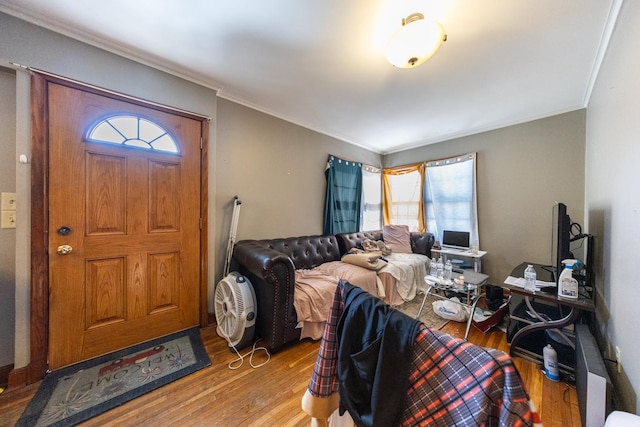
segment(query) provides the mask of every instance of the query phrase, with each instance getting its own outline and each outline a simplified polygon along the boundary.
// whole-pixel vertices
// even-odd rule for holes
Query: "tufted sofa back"
[[[350,249],[355,248],[362,248],[362,244],[364,240],[383,240],[383,234],[381,230],[375,231],[365,231],[349,233],[341,233],[336,235],[336,238],[340,247],[341,253],[347,253]]]
[[[300,339],[300,333],[294,304],[295,282],[295,269],[310,269],[327,262],[340,260],[342,255],[352,247],[356,247],[365,239],[382,240],[382,231],[373,231],[323,236],[318,235],[260,240],[241,240],[235,245],[232,262],[233,268],[248,278],[254,289],[258,308],[256,326],[258,335],[264,339],[267,346],[271,351],[277,351],[286,343]],[[434,236],[428,233],[411,233],[411,244],[414,252],[429,255]]]
[[[257,242],[271,249],[282,253],[290,257],[294,265],[295,269],[308,269],[313,268],[326,262],[340,260],[341,254],[335,235],[329,235],[327,236],[307,236],[261,240]]]
[[[340,247],[340,253],[344,254],[353,248],[362,248],[362,243],[365,239],[374,240],[383,240],[383,235],[382,230],[377,230],[375,231],[368,231],[349,233],[341,233],[336,235],[336,238]],[[414,253],[423,254],[431,258],[431,248],[435,240],[434,235],[430,233],[426,233],[410,232],[410,238],[411,248]]]

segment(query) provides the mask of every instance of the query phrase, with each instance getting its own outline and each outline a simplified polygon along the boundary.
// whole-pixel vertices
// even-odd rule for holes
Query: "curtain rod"
[[[11,61],[10,64],[20,69],[27,70],[31,72],[55,78],[81,86],[111,94],[153,107],[157,107],[207,120],[208,122],[212,121],[212,117],[182,109],[151,101],[141,98],[101,87],[50,72],[39,69],[34,67],[22,65]]]
[[[453,156],[434,160],[426,161],[427,166],[432,165],[437,166],[441,164],[448,164],[455,161],[456,162],[469,160],[475,158],[477,155],[476,151],[472,153],[469,153],[461,155]]]
[[[361,161],[355,161],[348,159],[343,158],[336,155],[329,154],[328,156],[340,160],[356,164],[356,163],[360,164],[364,167],[372,168],[373,169],[378,170],[382,170],[381,167],[376,166],[367,164]]]

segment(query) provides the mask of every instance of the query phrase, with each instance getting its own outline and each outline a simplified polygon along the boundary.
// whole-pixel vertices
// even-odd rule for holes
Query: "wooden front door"
[[[126,101],[120,98],[87,91],[73,85],[50,83],[47,87],[48,104],[49,172],[49,248],[49,369],[55,369],[200,324],[200,159],[201,123],[195,119]],[[126,134],[133,130],[114,129],[130,139],[124,144],[97,142],[88,137],[88,131],[97,123],[114,116],[141,117],[164,128],[176,143],[177,153],[158,150],[144,144],[144,129],[138,130],[139,141]]]

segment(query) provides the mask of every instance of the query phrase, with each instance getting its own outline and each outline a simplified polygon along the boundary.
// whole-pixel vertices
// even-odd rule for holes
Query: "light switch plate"
[[[1,195],[1,209],[4,210],[11,210],[15,211],[16,209],[16,193],[2,192]]]
[[[16,211],[6,210],[2,210],[1,215],[1,222],[0,227],[3,228],[16,228]]]

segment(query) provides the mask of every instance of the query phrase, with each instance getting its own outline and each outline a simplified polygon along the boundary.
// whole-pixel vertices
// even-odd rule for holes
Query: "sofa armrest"
[[[239,272],[247,277],[253,286],[257,301],[257,312],[256,327],[259,337],[263,338],[267,347],[272,351],[277,351],[283,344],[299,337],[299,330],[295,329],[297,321],[293,306],[295,282],[295,272],[293,263],[290,257],[259,242],[250,240],[238,242],[235,246],[233,256],[235,264],[238,268]]]
[[[294,275],[294,266],[292,260],[285,254],[276,250],[272,249],[257,241],[242,241],[235,244],[233,255],[237,263],[242,265],[254,274],[266,278],[270,278],[269,282],[273,282],[275,278],[275,271],[281,263],[282,267]]]

